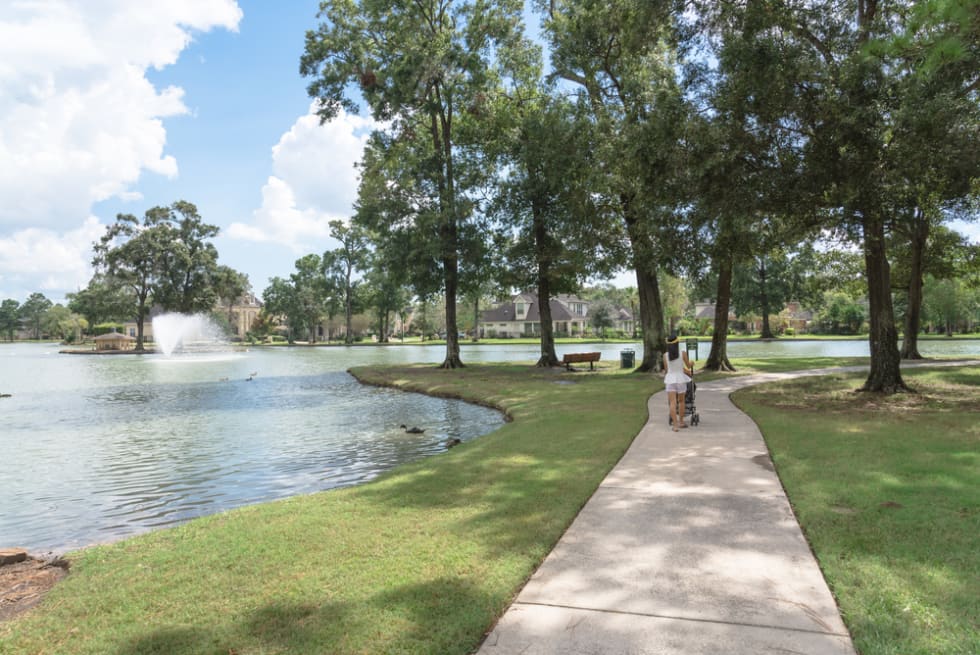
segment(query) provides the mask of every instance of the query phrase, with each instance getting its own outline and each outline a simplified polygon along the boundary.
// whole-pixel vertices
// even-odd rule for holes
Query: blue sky
[[[312,113],[305,80],[298,71],[306,30],[316,27],[319,0],[170,0],[158,4],[118,0],[2,0],[0,14],[0,297],[21,300],[38,290],[57,303],[91,279],[91,246],[120,212],[141,216],[146,209],[183,199],[196,204],[204,220],[222,229],[216,242],[221,262],[248,274],[256,292],[261,293],[270,277],[289,275],[297,258],[337,246],[328,235],[328,221],[349,218],[357,181],[354,167],[372,124],[367,116],[343,116],[322,127]],[[980,241],[980,224],[958,227]],[[613,280],[619,286],[634,284],[628,272]]]
[[[222,262],[248,274],[258,293],[271,277],[289,275],[298,257],[337,246],[327,235],[329,219],[348,218],[357,187],[354,166],[371,126],[368,117],[344,116],[326,126],[319,126],[298,69],[306,30],[315,27],[319,1],[171,0],[166,3],[135,3],[125,0],[90,2],[15,0],[0,7],[0,196],[6,199],[0,211],[0,298],[22,299],[37,290],[59,303],[66,293],[85,286],[91,275],[91,245],[119,212],[141,216],[146,209],[182,199],[196,204],[204,220],[222,228],[216,242]]]

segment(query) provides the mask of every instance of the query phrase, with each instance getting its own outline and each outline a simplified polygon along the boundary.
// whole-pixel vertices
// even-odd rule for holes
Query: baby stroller
[[[690,416],[690,426],[697,426],[701,420],[697,412],[695,403],[696,389],[696,385],[692,373],[691,380],[686,384],[685,399],[685,417]],[[672,419],[668,414],[668,425],[672,427]]]

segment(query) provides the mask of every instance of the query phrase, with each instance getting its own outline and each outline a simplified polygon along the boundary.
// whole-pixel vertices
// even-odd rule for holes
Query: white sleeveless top
[[[670,384],[674,383],[681,384],[686,384],[692,380],[684,371],[685,367],[684,362],[683,355],[678,356],[676,360],[670,360],[669,355],[665,353],[664,357],[667,368],[667,373],[664,379],[664,384]]]

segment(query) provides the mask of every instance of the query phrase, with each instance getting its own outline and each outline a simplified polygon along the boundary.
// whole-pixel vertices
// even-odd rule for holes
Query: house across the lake
[[[520,293],[493,309],[481,312],[479,327],[480,336],[487,338],[500,337],[507,338],[537,336],[541,334],[540,304],[535,293]],[[574,295],[560,294],[551,299],[550,306],[553,329],[555,336],[581,337],[591,332],[589,311],[591,303]],[[618,307],[612,313],[613,330],[633,333],[633,315],[627,310]]]
[[[781,333],[788,328],[792,328],[797,335],[809,332],[814,318],[813,312],[802,308],[800,302],[792,301],[786,303],[781,310],[770,315],[770,323],[773,330],[777,333]],[[761,317],[755,314],[736,315],[734,308],[729,310],[729,322],[732,327],[752,333],[760,332],[762,325]],[[695,303],[693,317],[697,321],[706,324],[714,321],[715,304],[705,301]],[[681,319],[676,316],[672,321],[672,328],[674,321]]]

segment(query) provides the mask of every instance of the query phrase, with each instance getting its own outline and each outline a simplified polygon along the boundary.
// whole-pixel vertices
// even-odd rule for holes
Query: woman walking
[[[685,397],[687,385],[692,379],[688,376],[694,374],[686,351],[681,353],[679,349],[679,336],[672,332],[667,342],[667,351],[664,355],[664,367],[666,374],[664,380],[668,398],[670,421],[674,432],[688,426],[684,423],[685,407]]]

